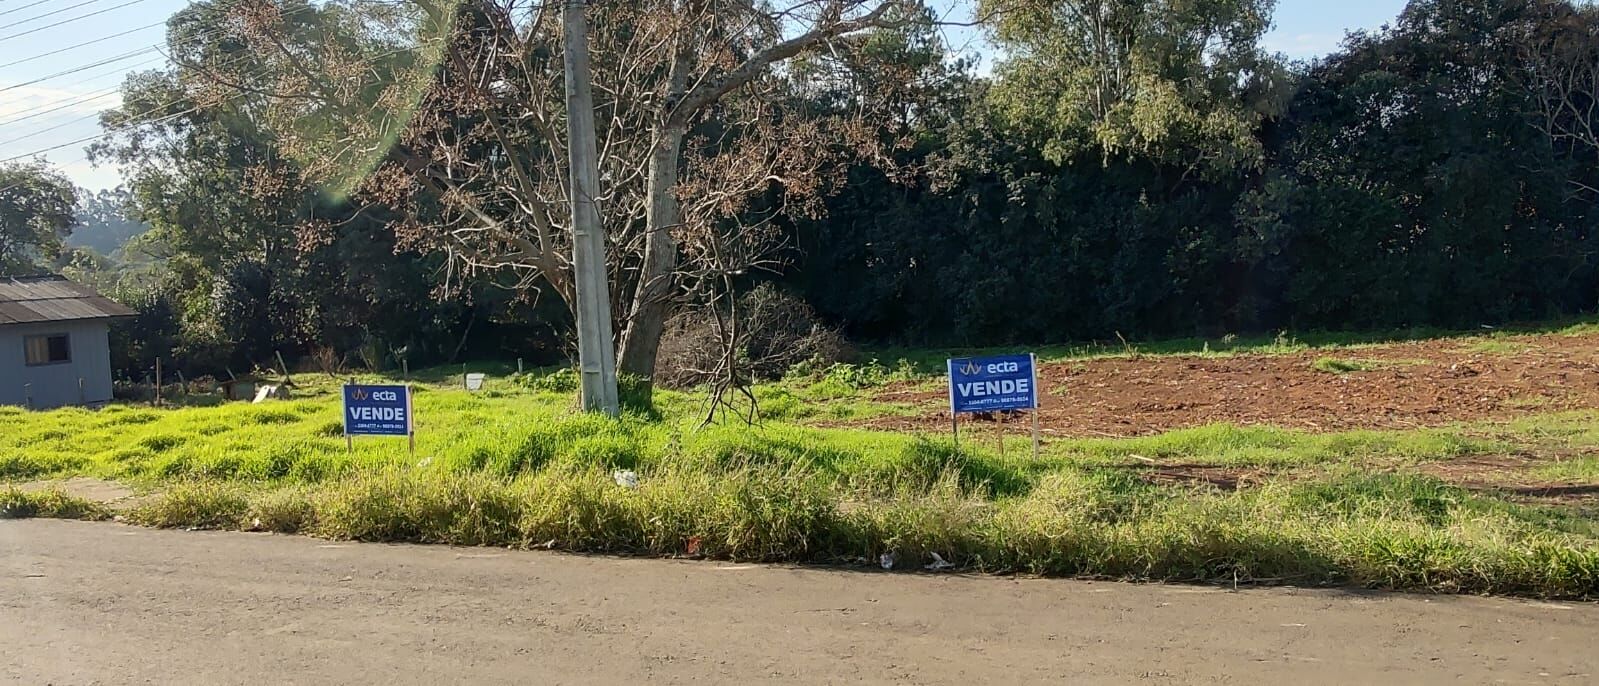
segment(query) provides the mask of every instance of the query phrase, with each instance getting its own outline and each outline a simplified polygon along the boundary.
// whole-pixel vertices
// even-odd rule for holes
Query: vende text
[[[957,388],[961,397],[980,397],[996,395],[1025,394],[1030,393],[1030,379],[1006,379],[995,381],[959,383]]]
[[[356,407],[348,409],[352,420],[405,422],[406,418],[406,408],[392,407]]]

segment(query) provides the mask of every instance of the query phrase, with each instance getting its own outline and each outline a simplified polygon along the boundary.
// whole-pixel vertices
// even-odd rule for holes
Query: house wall
[[[30,392],[34,408],[47,408],[67,405],[104,403],[112,398],[112,381],[110,365],[107,322],[103,320],[85,320],[0,326],[0,405],[25,405]],[[72,360],[67,363],[31,367],[26,365],[24,340],[26,336],[55,334],[68,333]],[[82,395],[79,389],[79,378],[83,380]]]

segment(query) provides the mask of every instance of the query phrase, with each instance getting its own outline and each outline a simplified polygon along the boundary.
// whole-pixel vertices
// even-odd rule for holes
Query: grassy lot
[[[1513,354],[1527,350],[1527,344],[1507,339],[1527,335],[1577,336],[1599,332],[1599,322],[1590,317],[1559,322],[1508,326],[1493,329],[1455,330],[1432,328],[1415,328],[1362,332],[1283,332],[1270,336],[1225,336],[1218,338],[1183,338],[1148,342],[1120,340],[1056,345],[1013,346],[1001,348],[881,348],[872,353],[881,360],[896,360],[901,366],[921,375],[942,375],[947,358],[1010,353],[1019,349],[1034,351],[1040,361],[1049,362],[1141,356],[1181,355],[1209,357],[1228,357],[1240,355],[1282,355],[1314,350],[1330,352],[1355,351],[1374,346],[1411,341],[1458,340],[1463,352],[1490,354]]]
[[[112,479],[163,494],[127,515],[145,525],[265,529],[347,539],[516,546],[752,560],[879,564],[886,554],[897,568],[918,568],[938,557],[970,570],[1119,578],[1328,584],[1563,597],[1599,597],[1599,514],[1584,506],[1521,500],[1488,487],[1465,488],[1428,475],[1422,467],[1482,456],[1525,454],[1569,455],[1537,466],[1536,477],[1599,485],[1599,413],[1538,414],[1515,422],[1413,430],[1312,434],[1266,427],[1207,426],[1134,439],[1054,439],[1038,461],[1016,449],[1003,458],[985,445],[954,446],[944,437],[812,426],[812,422],[906,413],[910,408],[867,401],[862,390],[893,380],[927,380],[914,362],[837,369],[758,389],[767,421],[753,429],[735,422],[698,428],[702,407],[697,396],[658,391],[653,407],[613,420],[576,413],[570,372],[493,381],[485,393],[453,389],[449,370],[426,373],[415,399],[419,433],[414,457],[401,439],[360,438],[346,451],[334,381],[307,377],[293,400],[160,409],[130,405],[33,413],[0,407],[0,479],[15,482],[83,475]],[[102,518],[105,510],[60,495],[0,489],[0,514]],[[1155,477],[1174,468],[1183,474],[1247,476],[1247,482]],[[635,470],[637,488],[618,485],[614,470]]]

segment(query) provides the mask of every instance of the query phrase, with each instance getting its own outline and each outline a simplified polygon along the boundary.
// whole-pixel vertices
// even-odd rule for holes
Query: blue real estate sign
[[[1029,354],[953,359],[948,360],[950,406],[953,414],[1038,408],[1034,356]]]
[[[381,435],[406,436],[412,432],[412,417],[409,387],[404,385],[366,385],[348,384],[343,387],[344,430],[346,435]]]

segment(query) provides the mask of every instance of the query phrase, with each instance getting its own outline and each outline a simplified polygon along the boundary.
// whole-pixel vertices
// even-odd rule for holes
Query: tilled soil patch
[[[1137,436],[1214,423],[1276,426],[1317,431],[1417,428],[1470,420],[1503,419],[1534,413],[1599,407],[1599,334],[1522,336],[1490,339],[1444,339],[1345,349],[1217,357],[1195,356],[1141,356],[1040,364],[1041,424],[1045,436]],[[919,430],[947,428],[949,419],[944,392],[902,383],[879,392],[878,400],[913,403],[928,410],[920,416],[878,418],[861,423],[877,428]],[[1363,369],[1335,374],[1312,367],[1321,357],[1356,362]],[[1017,419],[1013,431],[1026,431],[1026,420]]]

